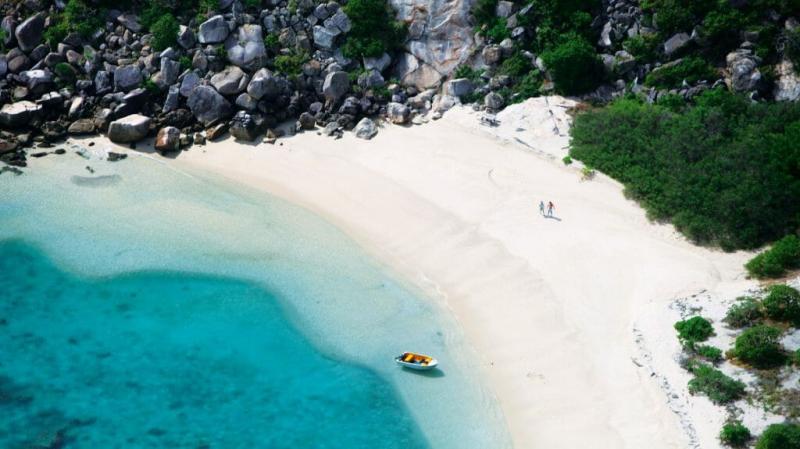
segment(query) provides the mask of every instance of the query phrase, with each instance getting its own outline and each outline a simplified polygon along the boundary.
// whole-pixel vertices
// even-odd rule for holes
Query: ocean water
[[[0,447],[137,448],[162,447],[187,448],[505,448],[511,446],[499,407],[477,375],[479,369],[461,332],[436,298],[427,297],[369,256],[339,230],[305,210],[259,192],[250,191],[204,173],[192,173],[142,156],[111,164],[95,156],[87,160],[76,155],[74,146],[65,156],[40,159],[23,176],[0,175],[0,437]],[[406,349],[436,354],[443,369],[432,375],[419,375],[395,367],[391,357]]]

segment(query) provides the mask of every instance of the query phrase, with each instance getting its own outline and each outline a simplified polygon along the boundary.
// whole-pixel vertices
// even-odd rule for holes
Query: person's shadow
[[[555,220],[561,223],[562,219],[556,216],[552,215],[544,215],[544,218],[549,219]]]

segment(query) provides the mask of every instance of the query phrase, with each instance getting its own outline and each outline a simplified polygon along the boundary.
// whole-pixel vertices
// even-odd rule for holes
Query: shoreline
[[[671,227],[649,223],[640,208],[623,197],[620,184],[601,175],[591,182],[580,182],[579,170],[553,159],[569,144],[565,128],[555,133],[539,115],[515,117],[528,123],[524,133],[513,128],[512,119],[491,132],[479,128],[477,114],[459,107],[435,123],[409,129],[386,125],[370,143],[348,134],[338,141],[307,132],[278,142],[283,145],[241,145],[230,139],[193,148],[174,159],[152,156],[182,170],[212,173],[272,194],[311,210],[339,228],[372,254],[449,309],[480,358],[475,367],[498,398],[515,447],[586,448],[687,447],[690,440],[649,369],[631,363],[640,352],[634,331],[654,336],[673,323],[650,319],[639,329],[637,319],[684,294],[738,279],[746,253],[727,254],[694,246],[682,239]],[[539,200],[554,200],[559,220],[541,218],[536,207]],[[677,347],[677,340],[658,344]],[[542,112],[542,105],[533,105],[530,110]]]

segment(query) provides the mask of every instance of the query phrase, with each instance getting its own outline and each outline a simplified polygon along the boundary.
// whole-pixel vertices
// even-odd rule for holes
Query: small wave
[[[95,188],[100,188],[113,186],[122,181],[122,176],[115,174],[113,175],[107,175],[92,177],[79,176],[75,175],[70,178],[70,181],[77,186]]]

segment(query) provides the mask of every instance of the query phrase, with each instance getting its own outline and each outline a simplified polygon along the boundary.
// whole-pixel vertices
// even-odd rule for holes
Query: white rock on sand
[[[208,171],[260,188],[315,210],[452,310],[481,359],[474,362],[498,397],[516,447],[559,449],[607,448],[622,449],[668,449],[688,447],[690,439],[649,366],[633,363],[642,354],[634,328],[658,347],[674,348],[673,317],[662,312],[674,298],[703,289],[713,289],[738,276],[747,254],[729,254],[698,248],[682,240],[671,227],[650,224],[639,207],[624,198],[620,185],[600,175],[592,182],[580,182],[579,169],[550,159],[566,155],[568,123],[564,98],[538,99],[499,115],[502,124],[496,129],[478,126],[478,114],[464,107],[452,109],[441,121],[409,129],[388,126],[368,142],[347,133],[339,141],[305,133],[283,141],[283,151],[237,145],[231,140],[206,145],[205,151],[189,151],[169,163],[195,171]],[[555,202],[557,220],[540,216],[537,207],[540,200]],[[715,435],[719,429],[713,419],[695,423],[700,435]],[[717,447],[717,439],[708,437],[700,447]]]

